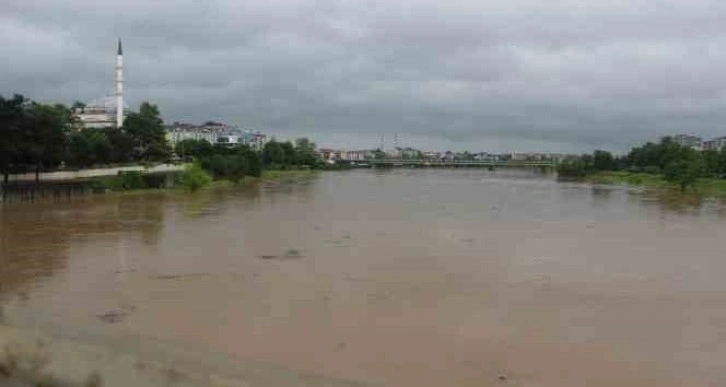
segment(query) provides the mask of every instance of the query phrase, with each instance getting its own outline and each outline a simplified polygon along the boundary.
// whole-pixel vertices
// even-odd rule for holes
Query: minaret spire
[[[117,55],[115,68],[116,72],[116,127],[119,128],[123,125],[123,54],[121,40],[119,37],[118,44]]]

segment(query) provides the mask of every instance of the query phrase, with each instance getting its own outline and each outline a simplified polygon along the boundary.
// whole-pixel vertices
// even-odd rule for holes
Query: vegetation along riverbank
[[[566,160],[558,166],[558,177],[566,179],[573,179],[606,184],[624,184],[648,187],[654,189],[673,189],[711,196],[726,196],[726,148],[719,151],[703,151],[680,145],[668,137],[664,137],[657,143],[648,143],[632,149],[627,155],[616,157],[607,151],[598,150],[591,154],[587,154]]]
[[[212,144],[205,140],[182,140],[173,146],[168,142],[158,106],[146,102],[142,103],[137,112],[129,112],[121,127],[80,130],[77,118],[68,107],[61,104],[48,105],[31,101],[20,95],[7,99],[0,96],[0,172],[3,184],[8,185],[10,175],[34,172],[36,184],[40,182],[39,176],[41,172],[102,168],[112,165],[152,165],[177,160],[187,164],[182,172],[150,173],[143,171],[124,171],[112,176],[95,177],[85,181],[94,192],[123,191],[177,187],[194,190],[210,185],[214,181],[225,181],[237,184],[244,180],[280,178],[292,174],[286,171],[303,171],[323,168],[324,164],[316,152],[315,144],[305,138],[282,142],[273,139],[260,148],[242,144]],[[43,182],[50,186],[54,182]]]

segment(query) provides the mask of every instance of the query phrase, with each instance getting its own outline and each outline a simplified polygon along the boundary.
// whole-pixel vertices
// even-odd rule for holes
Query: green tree
[[[294,145],[289,141],[279,143],[283,153],[283,158],[280,163],[284,167],[290,165],[296,165],[300,162],[296,158],[296,153]]]
[[[582,157],[565,160],[557,166],[558,178],[576,179],[580,179],[585,177],[591,170],[591,165]]]
[[[186,167],[182,173],[179,179],[180,184],[185,187],[192,191],[195,191],[209,184],[212,180],[208,173],[202,168],[200,162],[196,162],[191,165]]]
[[[280,165],[285,164],[285,152],[280,142],[278,142],[274,139],[267,142],[263,148],[261,156],[263,165],[267,166]]]
[[[640,171],[646,171],[661,172],[669,163],[691,157],[695,151],[687,147],[682,146],[677,143],[670,137],[665,137],[657,144],[649,142],[640,147],[636,147],[632,149],[626,158],[628,164],[636,169]]]
[[[147,102],[143,102],[140,106],[138,113],[134,112],[128,114],[124,122],[123,129],[132,137],[135,149],[140,158],[144,160],[155,161],[161,161],[167,159],[171,153],[166,138],[166,131],[163,124],[158,107]]]
[[[85,130],[80,132],[74,133],[70,137],[68,151],[66,162],[71,165],[79,167],[85,167],[97,164],[105,164],[111,162],[112,146],[105,132],[98,130]]]
[[[68,108],[60,104],[48,105],[32,103],[27,111],[27,118],[24,122],[23,129],[23,148],[25,155],[25,163],[34,165],[37,179],[41,168],[46,167],[56,167],[62,162],[66,152],[67,141],[72,121],[72,114]]]
[[[720,169],[720,152],[712,150],[706,150],[701,153],[704,165],[704,173],[709,176],[719,176],[721,172]]]
[[[133,137],[120,128],[110,127],[102,130],[109,142],[111,147],[111,150],[108,157],[109,161],[115,163],[124,163],[129,162],[138,158],[135,148],[135,141]]]
[[[208,141],[203,139],[199,140],[191,139],[186,139],[176,143],[175,147],[175,151],[179,157],[205,157],[209,156],[213,154],[215,150],[212,144]]]
[[[699,177],[703,175],[705,167],[702,157],[690,157],[669,162],[664,169],[664,178],[668,181],[676,184],[683,190],[695,185]]]
[[[598,171],[609,171],[615,169],[615,164],[614,159],[611,153],[606,151],[600,150],[596,150],[593,155],[593,170]]]
[[[19,155],[22,138],[22,127],[25,115],[25,109],[28,102],[22,95],[16,94],[10,99],[5,99],[0,94],[0,172],[4,177],[4,182],[8,182],[8,177],[11,168],[15,163]]]
[[[296,163],[300,165],[313,166],[317,166],[320,162],[320,158],[317,152],[315,143],[311,142],[306,138],[299,138],[295,140],[295,155]]]

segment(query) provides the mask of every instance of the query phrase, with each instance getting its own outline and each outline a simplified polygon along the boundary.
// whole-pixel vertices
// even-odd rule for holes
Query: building
[[[259,131],[244,130],[244,131],[234,128],[232,128],[227,130],[221,135],[217,137],[216,143],[226,145],[247,145],[251,148],[257,150],[262,150],[267,141],[267,136]]]
[[[673,141],[681,146],[688,147],[695,150],[703,150],[703,141],[700,137],[689,135],[680,134],[672,137]]]
[[[167,139],[172,146],[174,146],[179,142],[185,140],[205,140],[212,144],[217,143],[218,137],[228,132],[231,128],[225,125],[216,123],[212,123],[212,125],[196,125],[185,123],[174,122],[172,125],[167,126]]]
[[[87,128],[90,129],[94,128],[121,127],[128,110],[124,103],[123,92],[123,52],[120,38],[118,42],[115,71],[116,79],[116,92],[114,97],[110,96],[99,98],[89,102],[83,106],[74,109],[74,113],[78,119],[81,129]]]
[[[341,159],[347,161],[358,162],[370,160],[374,158],[374,152],[371,150],[354,150],[350,151],[344,151],[341,155]]]
[[[703,150],[718,151],[723,150],[721,149],[726,149],[726,137],[720,137],[707,141],[703,142]]]
[[[318,154],[322,160],[329,163],[333,163],[336,161],[342,160],[343,156],[345,152],[341,150],[334,150],[332,149],[322,148],[317,150]]]
[[[425,160],[434,161],[438,161],[442,159],[442,154],[438,152],[428,151],[422,153],[422,158]]]
[[[184,140],[207,140],[210,144],[233,145],[247,145],[256,150],[261,150],[267,142],[267,136],[259,131],[241,130],[233,126],[211,121],[209,121],[201,125],[197,125],[186,123],[175,122],[167,127],[167,140],[173,147],[177,143]]]
[[[74,112],[79,121],[81,129],[96,129],[117,126],[117,99],[110,96],[91,100],[83,106],[75,109]],[[124,105],[124,117],[128,110]]]
[[[410,147],[407,147],[403,148],[397,148],[397,150],[399,154],[402,159],[420,159],[422,155],[421,151],[418,150]]]

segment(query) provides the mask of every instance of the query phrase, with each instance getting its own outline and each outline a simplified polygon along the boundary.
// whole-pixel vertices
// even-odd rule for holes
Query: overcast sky
[[[361,148],[377,146],[383,133],[387,147],[393,146],[394,133],[398,133],[399,145],[441,150],[522,151],[586,151],[598,148],[621,151],[635,144],[667,134],[686,133],[712,137],[726,135],[726,2],[719,0],[304,0],[121,0],[0,0],[0,94],[21,93],[34,100],[64,102],[85,101],[113,93],[116,37],[123,38],[127,102],[133,107],[145,100],[158,104],[166,121],[218,121],[258,129],[284,139],[305,134],[320,145]]]

